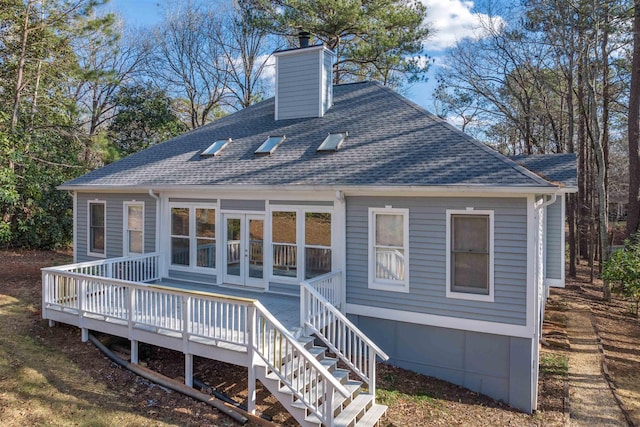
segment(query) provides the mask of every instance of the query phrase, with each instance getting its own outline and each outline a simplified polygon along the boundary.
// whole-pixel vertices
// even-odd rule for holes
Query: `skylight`
[[[260,154],[269,155],[273,153],[277,148],[286,138],[283,134],[282,136],[269,136],[265,142],[255,151],[255,154]]]
[[[317,151],[338,151],[338,150],[345,139],[348,135],[348,132],[342,132],[338,133],[329,133],[329,134],[318,148]]]
[[[223,140],[217,140],[201,153],[201,156],[216,156],[220,155],[221,151],[233,140],[230,137],[229,139]]]

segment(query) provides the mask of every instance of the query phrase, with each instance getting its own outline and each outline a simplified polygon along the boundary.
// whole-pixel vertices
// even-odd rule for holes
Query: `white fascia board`
[[[506,336],[532,339],[534,331],[528,326],[469,319],[405,311],[405,310],[390,309],[356,304],[346,304],[346,313],[350,314],[382,319],[402,322],[423,325],[475,332],[485,333]]]
[[[511,186],[472,185],[430,186],[360,186],[326,185],[245,185],[241,184],[229,185],[185,185],[173,184],[171,185],[136,185],[128,186],[106,185],[61,185],[56,188],[62,190],[97,192],[118,192],[127,193],[142,192],[146,193],[150,189],[157,191],[193,191],[200,192],[205,191],[228,192],[256,192],[273,191],[281,194],[285,193],[309,191],[313,192],[324,191],[341,191],[347,196],[374,196],[378,195],[407,196],[425,195],[436,196],[450,196],[454,194],[471,194],[475,196],[485,195],[489,197],[496,195],[520,197],[532,194],[553,194],[558,192],[558,187],[553,186],[543,187]]]

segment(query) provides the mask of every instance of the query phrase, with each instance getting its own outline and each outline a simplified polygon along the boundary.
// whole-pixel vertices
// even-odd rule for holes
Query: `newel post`
[[[87,342],[88,338],[89,332],[87,328],[85,328],[84,313],[86,304],[87,294],[87,279],[74,279],[77,285],[78,291],[79,291],[78,300],[79,319],[81,330],[81,338],[82,342]]]
[[[248,307],[247,349],[248,365],[248,390],[247,411],[252,414],[255,414],[256,398],[256,356],[255,354],[257,341],[257,337],[256,333],[257,329],[257,319],[255,306],[253,304]]]
[[[307,307],[307,294],[304,282],[301,282],[300,287],[300,325],[302,329],[303,333],[306,333],[306,328],[305,323],[306,325]]]
[[[369,382],[368,386],[370,394],[371,394],[373,399],[373,403],[375,404],[376,390],[376,352],[371,348],[368,349],[369,363]]]

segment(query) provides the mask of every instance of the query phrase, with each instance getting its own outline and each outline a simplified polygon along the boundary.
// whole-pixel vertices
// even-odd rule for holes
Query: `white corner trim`
[[[523,325],[517,325],[471,319],[467,319],[406,311],[355,304],[346,304],[346,312],[350,314],[395,321],[460,330],[531,339],[534,333],[533,328]]]
[[[73,262],[77,264],[77,257],[79,249],[78,246],[78,234],[77,230],[78,218],[78,196],[77,191],[72,191],[73,203],[73,217],[72,232],[73,254]]]
[[[494,278],[494,210],[477,210],[468,208],[466,209],[446,209],[446,263],[445,267],[446,275],[446,297],[451,298],[484,302],[494,302],[494,288],[495,290]],[[452,215],[467,215],[488,216],[489,220],[489,294],[477,294],[452,290],[451,275],[451,219]]]
[[[384,208],[372,207],[368,207],[368,289],[396,292],[410,293],[410,255],[409,251],[410,247],[409,242],[409,209],[405,208],[393,208],[389,206]],[[405,273],[403,282],[399,280],[379,279],[376,276],[375,225],[374,217],[378,214],[383,214],[402,215],[403,219],[403,240],[404,262]]]
[[[107,205],[106,200],[93,199],[87,200],[87,238],[86,242],[87,248],[87,255],[93,257],[103,258],[107,258],[107,222]],[[102,204],[104,211],[104,234],[103,238],[104,242],[104,253],[91,252],[91,208],[90,208],[92,204]]]

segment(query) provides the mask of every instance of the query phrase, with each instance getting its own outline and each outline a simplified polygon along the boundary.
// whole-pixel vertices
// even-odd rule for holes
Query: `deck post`
[[[254,348],[256,344],[256,309],[254,305],[249,306],[248,331],[247,353],[248,359],[248,388],[247,411],[252,414],[256,413],[255,407],[256,405],[256,360]]]
[[[372,396],[373,400],[372,401],[375,405],[376,387],[376,352],[369,348],[369,379],[369,385],[368,383],[369,392]]]
[[[193,355],[189,353],[185,353],[185,385],[189,387],[193,387]]]
[[[131,363],[136,364],[140,363],[139,362],[139,350],[138,341],[136,340],[131,340]]]
[[[89,330],[86,328],[81,328],[81,338],[82,342],[87,342],[89,338]]]

